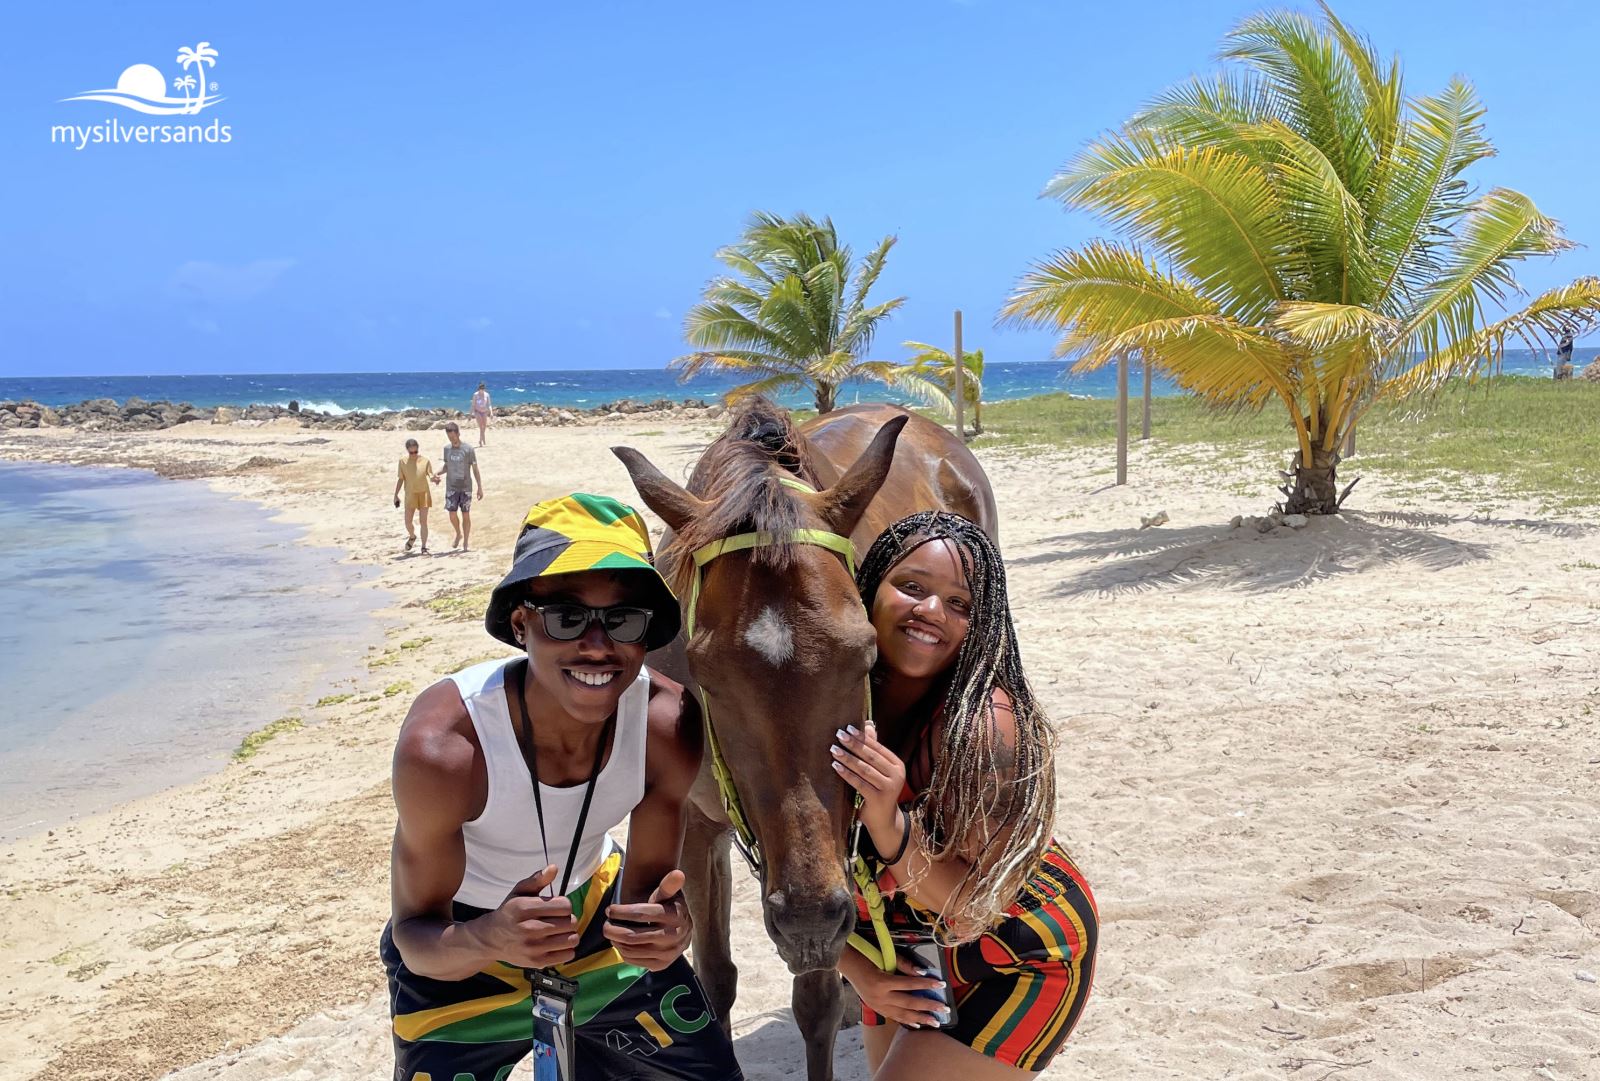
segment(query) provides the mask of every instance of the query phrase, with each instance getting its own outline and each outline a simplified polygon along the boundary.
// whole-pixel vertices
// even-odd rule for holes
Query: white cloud
[[[670,321],[672,318],[672,314],[670,310],[663,306],[657,308],[653,314],[654,318],[662,320],[666,320]]]
[[[295,259],[262,259],[242,264],[226,264],[204,261],[189,261],[178,267],[168,284],[169,292],[178,298],[210,302],[235,302],[249,299],[267,290],[286,272],[296,264]]]

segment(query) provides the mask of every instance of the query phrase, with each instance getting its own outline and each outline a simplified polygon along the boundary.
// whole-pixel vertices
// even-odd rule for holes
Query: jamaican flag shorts
[[[573,1005],[575,1081],[645,1080],[739,1081],[742,1076],[727,1036],[714,1017],[690,965],[681,957],[661,973],[626,964],[602,934],[603,908],[611,902],[622,857],[614,851],[590,880],[570,894],[581,934],[576,959],[555,969],[580,987]],[[440,981],[417,975],[405,967],[386,925],[379,950],[387,972],[396,1062],[393,1081],[504,1081],[532,1048],[533,1023],[529,984],[521,968],[497,963],[463,981]],[[485,914],[483,910],[457,903],[454,918],[464,921]]]

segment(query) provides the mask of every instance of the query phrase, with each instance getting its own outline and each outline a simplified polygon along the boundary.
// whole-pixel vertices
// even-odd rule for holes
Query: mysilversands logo
[[[66,102],[96,102],[112,104],[141,113],[160,116],[195,115],[225,99],[217,94],[218,83],[210,79],[207,68],[215,68],[219,54],[207,41],[180,48],[175,61],[182,71],[171,79],[171,90],[182,94],[168,94],[168,79],[159,69],[147,64],[136,64],[124,69],[113,88],[87,91],[62,100]],[[92,144],[169,143],[231,143],[232,127],[214,119],[209,123],[125,123],[114,117],[91,125],[64,124],[51,126],[51,142],[69,144],[79,151]]]

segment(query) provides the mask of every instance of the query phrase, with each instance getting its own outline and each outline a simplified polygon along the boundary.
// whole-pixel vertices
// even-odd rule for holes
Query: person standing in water
[[[471,507],[473,496],[473,483],[476,479],[476,499],[483,499],[483,485],[474,449],[462,443],[458,425],[452,421],[445,425],[448,442],[442,452],[445,480],[445,508],[455,533],[451,548],[470,551]]]
[[[420,456],[418,440],[411,438],[405,442],[406,456],[399,460],[397,480],[394,492],[394,504],[398,509],[402,504],[402,491],[404,495],[404,519],[407,536],[404,550],[409,553],[416,543],[417,537],[413,519],[420,511],[421,554],[428,555],[428,510],[432,504],[429,482],[437,483],[438,479],[429,460]]]
[[[486,446],[486,429],[491,413],[491,399],[484,382],[480,382],[472,397],[471,404],[471,409],[479,430],[479,447]]]

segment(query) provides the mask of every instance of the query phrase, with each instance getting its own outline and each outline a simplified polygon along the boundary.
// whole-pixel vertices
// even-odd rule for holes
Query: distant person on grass
[[[417,542],[417,535],[414,526],[414,516],[420,512],[421,554],[429,554],[428,541],[428,511],[432,504],[429,482],[438,483],[438,476],[433,472],[431,462],[419,454],[419,444],[415,438],[405,440],[407,454],[399,460],[398,473],[394,494],[394,503],[397,508],[402,505],[402,491],[404,495],[404,517],[407,539],[404,550],[409,552]]]
[[[480,382],[472,397],[471,404],[472,413],[477,422],[479,430],[479,447],[486,446],[486,427],[491,415],[492,406],[489,393],[484,382]]]
[[[445,481],[445,507],[455,534],[451,547],[466,551],[470,550],[472,483],[476,479],[476,499],[483,499],[483,485],[474,449],[465,445],[461,441],[458,425],[453,420],[444,426],[449,441],[442,451]]]
[[[393,791],[398,817],[391,857],[391,918],[379,947],[388,976],[397,1081],[504,1078],[532,1052],[535,1078],[551,1076],[549,1029],[561,1016],[546,998],[530,1002],[531,987],[554,978],[577,981],[570,1007],[573,1081],[736,1081],[741,1075],[726,1032],[713,1015],[684,953],[692,933],[679,864],[689,792],[702,762],[702,730],[698,705],[683,687],[643,666],[646,653],[676,639],[680,606],[653,566],[645,523],[633,509],[610,498],[576,493],[534,505],[523,521],[510,571],[490,595],[485,629],[517,654],[455,672],[418,695],[401,729],[393,761]],[[628,820],[627,860],[607,832]]]
[[[1567,333],[1559,340],[1554,375],[1555,380],[1565,380],[1571,378],[1573,371],[1572,361],[1574,348],[1574,339],[1572,334]]]

